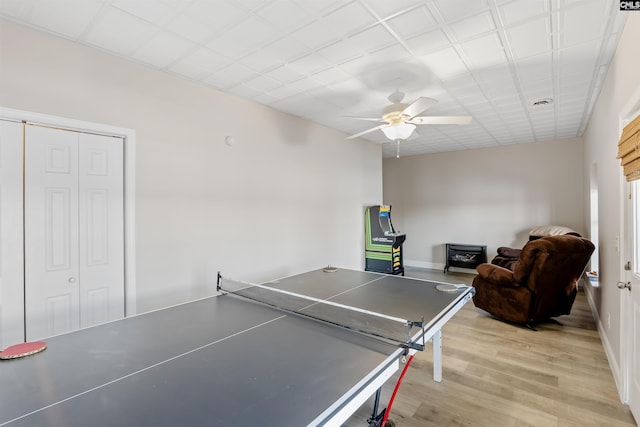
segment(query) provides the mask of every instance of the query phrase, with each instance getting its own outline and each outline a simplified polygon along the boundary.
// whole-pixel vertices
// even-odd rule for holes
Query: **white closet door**
[[[25,309],[27,340],[37,339],[69,331],[80,327],[79,310],[78,187],[78,133],[26,125],[25,134]]]
[[[76,132],[27,125],[25,135],[25,308],[27,340],[38,339],[122,317],[124,313],[123,187],[123,139],[84,134]]]
[[[87,134],[79,134],[79,169],[80,283],[80,325],[84,327],[124,317],[124,237],[123,140],[119,138]]]
[[[22,163],[22,142],[23,136],[22,123],[0,120],[0,349],[24,340],[24,290],[23,281],[24,273],[23,250],[23,215],[22,204],[23,200]]]

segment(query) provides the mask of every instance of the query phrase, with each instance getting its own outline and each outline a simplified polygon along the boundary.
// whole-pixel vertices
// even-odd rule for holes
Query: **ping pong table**
[[[218,295],[47,338],[48,348],[39,354],[0,363],[0,426],[234,426],[270,426],[341,425],[398,371],[405,356],[417,349],[286,311],[230,293]],[[341,269],[331,272],[320,269],[262,284],[268,287],[373,312],[410,319],[424,319],[414,339],[416,343],[431,341],[434,357],[434,380],[441,381],[441,328],[473,296],[473,288],[460,285],[453,291],[443,292],[441,283],[375,273]]]

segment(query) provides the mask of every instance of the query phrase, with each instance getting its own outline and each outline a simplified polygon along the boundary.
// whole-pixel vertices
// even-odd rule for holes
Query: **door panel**
[[[74,236],[70,236],[70,228],[75,219],[70,217],[72,200],[71,199],[70,188],[45,188],[45,207],[43,212],[45,220],[45,231],[46,271],[67,270],[73,268],[71,258],[71,240]]]
[[[31,340],[66,332],[80,327],[78,284],[79,280],[78,247],[78,157],[78,133],[33,126],[26,126],[25,131],[25,314],[27,329],[27,339]]]
[[[80,246],[80,322],[83,327],[124,317],[124,222],[123,139],[97,135],[81,134],[79,148],[79,165]]]
[[[22,166],[23,150],[22,146],[23,134],[23,124],[19,123],[0,120],[0,348],[4,348],[10,345],[24,340],[24,295],[23,222],[23,171]]]

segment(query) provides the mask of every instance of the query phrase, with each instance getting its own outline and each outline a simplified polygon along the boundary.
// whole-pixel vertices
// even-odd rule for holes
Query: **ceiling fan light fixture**
[[[391,140],[404,140],[410,137],[414,130],[415,130],[416,126],[412,124],[402,122],[404,123],[399,123],[388,126],[381,129],[387,138]]]

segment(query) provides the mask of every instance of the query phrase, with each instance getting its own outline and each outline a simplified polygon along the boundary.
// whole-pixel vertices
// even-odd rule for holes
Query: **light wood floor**
[[[430,348],[417,354],[403,382],[391,411],[391,419],[400,427],[453,426],[521,427],[572,426],[637,426],[627,406],[621,403],[608,362],[584,293],[579,292],[571,314],[557,318],[561,325],[551,323],[539,325],[535,331],[498,321],[469,302],[443,329],[443,382],[437,383],[432,380],[432,357]],[[406,276],[442,281],[470,284],[474,276],[469,274],[436,272],[429,270],[407,269]],[[367,404],[346,424],[350,427],[367,425],[365,421],[371,412],[371,404]],[[395,382],[394,377],[384,389],[382,396],[386,406]]]

